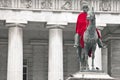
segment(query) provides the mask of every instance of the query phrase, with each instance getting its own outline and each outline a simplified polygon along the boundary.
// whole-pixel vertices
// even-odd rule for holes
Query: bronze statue
[[[74,47],[78,48],[77,49],[77,54],[79,55],[80,67],[80,71],[89,71],[88,61],[88,57],[92,57],[92,70],[94,70],[94,59],[95,55],[94,55],[96,48],[97,42],[98,44],[98,45],[101,49],[103,46],[101,41],[101,37],[100,34],[97,29],[96,27],[96,23],[95,14],[93,9],[93,7],[91,11],[87,11],[89,10],[88,4],[85,2],[84,2],[82,7],[83,11],[83,12],[80,13],[77,20],[76,29],[75,40]]]

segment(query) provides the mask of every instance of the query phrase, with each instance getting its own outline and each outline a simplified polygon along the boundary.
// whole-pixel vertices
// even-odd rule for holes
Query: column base
[[[68,80],[115,80],[115,79],[111,77],[107,74],[102,72],[78,72],[72,75],[69,75],[71,76],[66,79]]]

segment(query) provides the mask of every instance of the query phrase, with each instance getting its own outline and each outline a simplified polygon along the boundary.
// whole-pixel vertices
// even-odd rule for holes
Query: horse
[[[92,7],[92,11],[88,12],[87,19],[89,20],[89,24],[85,32],[84,33],[83,37],[84,43],[84,48],[81,49],[81,56],[80,54],[81,58],[81,61],[80,66],[81,64],[81,69],[79,70],[84,71],[88,71],[89,70],[88,59],[88,58],[91,54],[92,60],[92,70],[94,70],[94,64],[95,52],[97,43],[98,37],[96,29],[96,21],[95,14],[93,10],[93,9]]]

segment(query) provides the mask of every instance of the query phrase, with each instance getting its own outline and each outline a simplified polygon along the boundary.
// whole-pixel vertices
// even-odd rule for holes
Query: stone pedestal
[[[66,79],[68,80],[115,80],[115,79],[111,77],[107,74],[102,72],[77,72],[77,73],[70,75],[71,76]]]

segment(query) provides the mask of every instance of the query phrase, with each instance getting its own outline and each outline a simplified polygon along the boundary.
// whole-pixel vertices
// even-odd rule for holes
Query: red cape
[[[82,48],[84,48],[84,44],[83,35],[87,28],[89,24],[89,21],[87,19],[87,13],[85,12],[81,12],[78,16],[76,26],[76,33],[78,33],[81,37],[80,44]],[[97,33],[99,38],[101,38],[99,31],[96,29]]]

